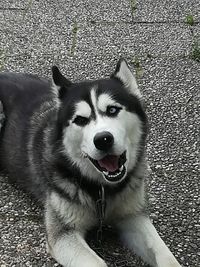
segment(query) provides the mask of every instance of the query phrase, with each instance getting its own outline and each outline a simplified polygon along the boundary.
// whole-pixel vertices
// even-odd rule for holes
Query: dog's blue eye
[[[108,106],[106,112],[107,115],[110,116],[117,116],[119,112],[121,109],[121,107],[113,106]]]
[[[89,122],[89,118],[80,116],[77,116],[73,121],[73,123],[77,124],[79,126],[84,126]]]

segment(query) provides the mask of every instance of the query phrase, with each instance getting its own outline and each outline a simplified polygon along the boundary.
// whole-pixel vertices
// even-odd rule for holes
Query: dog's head
[[[141,95],[134,76],[130,70],[125,60],[121,59],[118,63],[115,71],[109,79],[103,79],[92,81],[86,81],[77,83],[73,83],[66,79],[60,72],[56,66],[52,68],[54,85],[57,89],[60,100],[60,109],[58,117],[59,124],[61,125],[63,152],[71,162],[71,164],[76,166],[82,175],[102,183],[118,183],[126,177],[127,173],[134,169],[137,163],[144,137],[143,133],[146,122],[146,117],[141,104]]]

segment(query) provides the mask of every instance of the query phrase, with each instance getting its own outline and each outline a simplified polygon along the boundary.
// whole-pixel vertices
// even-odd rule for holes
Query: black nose
[[[112,134],[109,132],[106,131],[98,133],[95,135],[93,142],[94,140],[95,147],[99,150],[104,151],[108,151],[112,146],[114,142],[114,138]]]

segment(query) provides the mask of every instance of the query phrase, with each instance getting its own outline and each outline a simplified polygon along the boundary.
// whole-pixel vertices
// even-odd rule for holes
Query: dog
[[[118,62],[115,70],[109,78],[90,81],[72,82],[65,77],[56,66],[52,66],[52,81],[27,74],[5,73],[0,74],[0,100],[3,106],[5,117],[1,131],[0,145],[1,165],[8,173],[10,178],[19,184],[32,195],[41,202],[45,209],[45,221],[48,251],[57,262],[65,267],[106,267],[107,265],[89,246],[85,240],[86,233],[93,227],[102,222],[112,225],[118,229],[121,239],[128,247],[136,252],[145,262],[155,267],[181,267],[178,262],[159,236],[146,213],[144,179],[146,170],[145,153],[145,145],[147,133],[147,119],[142,102],[142,96],[134,76],[125,60],[121,58]]]

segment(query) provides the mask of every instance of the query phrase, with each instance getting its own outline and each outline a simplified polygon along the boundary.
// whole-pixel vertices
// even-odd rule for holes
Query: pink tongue
[[[118,170],[119,167],[118,166],[119,157],[117,156],[111,155],[109,155],[107,156],[102,159],[98,161],[98,163],[100,166],[101,167],[105,169],[110,172],[114,172],[114,171]]]

